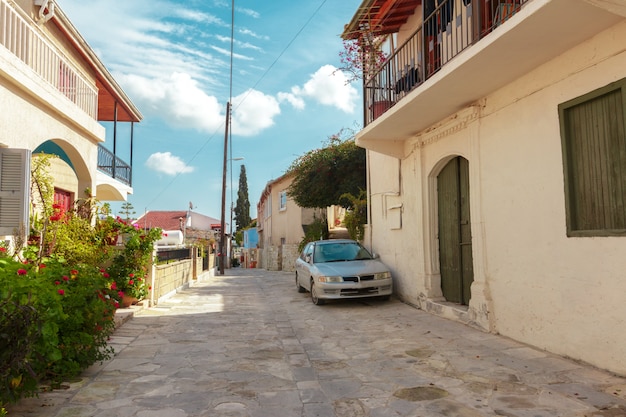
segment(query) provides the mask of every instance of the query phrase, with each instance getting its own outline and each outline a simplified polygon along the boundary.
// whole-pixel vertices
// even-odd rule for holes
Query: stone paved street
[[[140,311],[115,332],[112,342],[118,354],[105,364],[93,367],[78,381],[72,382],[66,387],[9,408],[9,416],[38,417],[314,417],[378,417],[497,416],[520,417],[626,417],[626,380],[585,365],[546,353],[500,336],[484,333],[461,324],[433,316],[393,299],[389,302],[354,300],[314,307],[307,294],[297,293],[292,273],[231,269],[223,276],[212,277],[152,308]]]

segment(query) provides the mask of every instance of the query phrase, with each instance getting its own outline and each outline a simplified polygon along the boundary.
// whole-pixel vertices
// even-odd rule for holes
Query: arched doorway
[[[470,287],[473,281],[473,266],[469,195],[469,163],[464,157],[455,157],[446,164],[437,177],[438,219],[439,255],[442,293],[447,301],[468,305],[471,297]]]

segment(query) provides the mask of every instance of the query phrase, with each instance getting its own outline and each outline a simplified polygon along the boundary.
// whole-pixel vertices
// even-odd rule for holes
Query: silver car
[[[340,299],[362,297],[380,297],[388,300],[392,292],[392,277],[388,268],[379,260],[372,256],[368,250],[354,240],[343,239],[325,240],[311,242],[306,245],[296,262],[296,286],[299,292],[310,291],[313,304],[319,305],[330,299]]]

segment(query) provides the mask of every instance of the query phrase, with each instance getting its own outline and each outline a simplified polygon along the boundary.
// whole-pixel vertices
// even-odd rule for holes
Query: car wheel
[[[299,293],[302,293],[306,292],[306,289],[302,287],[299,283],[298,279],[298,275],[296,272],[295,280],[296,286]]]
[[[311,299],[314,305],[321,305],[325,303],[325,301],[324,300],[319,298],[313,280],[311,280],[311,289],[310,291],[311,295]]]

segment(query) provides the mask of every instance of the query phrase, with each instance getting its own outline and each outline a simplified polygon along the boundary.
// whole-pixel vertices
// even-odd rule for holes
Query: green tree
[[[347,208],[352,208],[351,200],[341,197],[346,194],[358,196],[361,190],[366,189],[366,154],[364,149],[357,146],[352,135],[345,140],[340,137],[347,131],[343,130],[337,134],[330,137],[326,146],[320,149],[311,150],[298,158],[291,164],[288,171],[294,175],[294,180],[287,191],[289,196],[301,207],[323,209],[332,205],[341,205]]]
[[[237,225],[237,231],[246,227],[251,224],[250,211],[250,204],[248,194],[248,189],[245,165],[241,165],[239,180],[238,194],[236,205],[234,209],[234,219]]]
[[[130,202],[126,201],[121,205],[121,209],[120,213],[124,215],[124,219],[127,221],[131,220],[133,218],[132,216],[136,213],[133,206]]]

